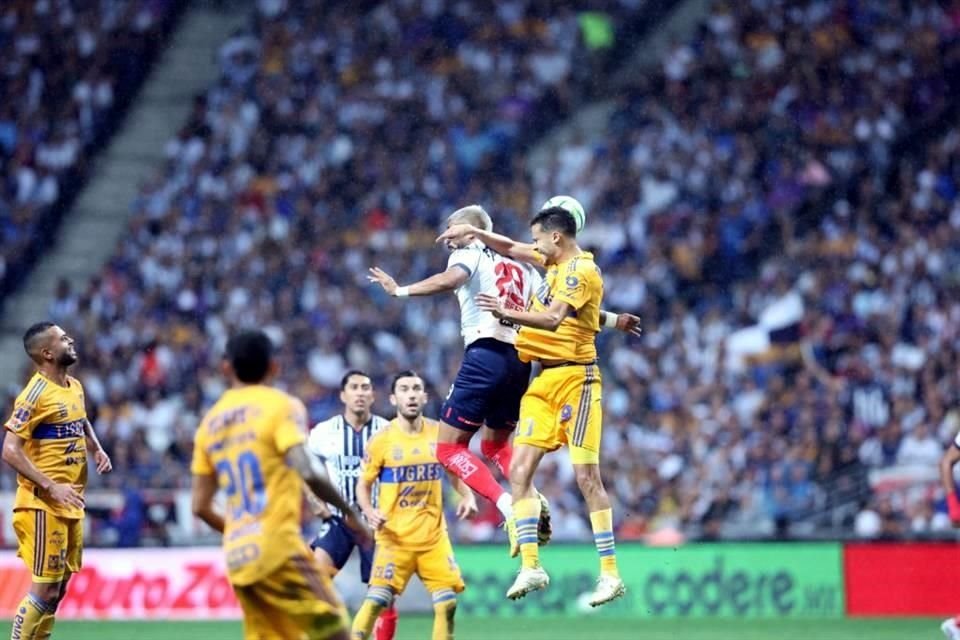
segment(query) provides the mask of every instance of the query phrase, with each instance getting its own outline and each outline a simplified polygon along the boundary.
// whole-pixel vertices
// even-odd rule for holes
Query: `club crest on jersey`
[[[66,404],[61,402],[57,404],[58,415],[60,419],[66,419],[69,415],[69,411]]]
[[[403,450],[400,446],[395,446],[392,450],[392,457],[394,461],[399,461],[403,459]]]
[[[565,404],[562,408],[560,416],[561,421],[568,421],[572,416],[572,406],[569,404]]]

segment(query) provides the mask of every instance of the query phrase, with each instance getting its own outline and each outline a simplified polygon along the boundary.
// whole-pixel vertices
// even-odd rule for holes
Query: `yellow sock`
[[[368,593],[354,619],[351,630],[351,640],[367,640],[372,632],[374,625],[382,610],[388,607],[393,597],[392,590],[388,587],[372,586],[368,588]]]
[[[42,616],[36,628],[35,640],[49,640],[51,637],[55,622],[55,615],[54,611],[49,613],[46,613]]]
[[[454,640],[454,618],[457,604],[456,599],[456,594],[451,590],[445,589],[433,593],[434,622],[431,640]]]
[[[11,640],[18,640],[30,638],[34,638],[43,617],[48,614],[52,616],[52,608],[48,603],[29,592],[20,603],[14,616],[11,634]]]
[[[612,517],[612,509],[607,509],[589,513],[595,542],[600,558],[600,574],[619,576],[616,559]]]
[[[513,513],[516,520],[517,534],[523,568],[534,568],[540,566],[539,557],[538,536],[537,532],[541,508],[541,504],[538,497],[519,499],[513,505]]]

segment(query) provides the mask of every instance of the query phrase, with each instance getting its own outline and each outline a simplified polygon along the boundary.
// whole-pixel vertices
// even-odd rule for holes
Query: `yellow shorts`
[[[398,595],[402,594],[411,576],[416,573],[430,593],[443,589],[451,589],[459,594],[465,587],[460,570],[455,560],[451,543],[448,536],[444,534],[440,542],[434,547],[424,550],[411,550],[387,543],[377,542],[375,550],[370,582],[370,586],[388,586]]]
[[[312,556],[304,554],[295,556],[282,565],[267,577],[251,584],[242,586],[234,585],[234,589],[243,613],[244,640],[325,640],[335,634],[350,629],[349,616],[332,583]]]
[[[46,511],[37,509],[18,509],[13,512],[12,524],[18,541],[18,555],[25,563],[32,574],[34,582],[45,583],[62,582],[66,573],[73,574],[79,572],[82,565],[83,537],[83,520],[62,518]]]
[[[602,431],[601,378],[597,365],[581,366],[563,366],[544,369],[533,381],[522,398],[518,423],[514,444],[531,445],[552,452],[565,444],[569,444],[571,459],[574,464],[599,464],[599,451]]]

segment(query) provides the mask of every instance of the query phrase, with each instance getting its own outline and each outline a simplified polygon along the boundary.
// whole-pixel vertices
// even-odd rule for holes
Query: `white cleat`
[[[945,636],[950,640],[960,640],[960,627],[957,623],[957,618],[950,618],[943,622],[941,626],[941,629]]]
[[[588,602],[590,606],[595,607],[600,606],[621,597],[625,594],[626,589],[622,579],[616,576],[608,575],[601,575],[597,580],[596,587]]]
[[[548,575],[542,567],[537,567],[530,569],[521,569],[518,573],[513,585],[508,590],[506,594],[507,598],[514,600],[520,599],[530,592],[543,589],[549,585],[550,580]]]

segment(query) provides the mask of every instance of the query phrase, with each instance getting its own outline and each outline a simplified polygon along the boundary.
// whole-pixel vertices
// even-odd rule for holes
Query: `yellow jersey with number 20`
[[[303,483],[297,472],[286,465],[285,454],[289,449],[306,441],[306,409],[300,401],[277,389],[260,384],[228,390],[204,417],[196,434],[192,470],[195,475],[216,475],[219,488],[226,493],[225,529],[223,539],[229,579],[235,585],[248,585],[264,578],[293,556],[309,554],[301,535],[301,518]]]

